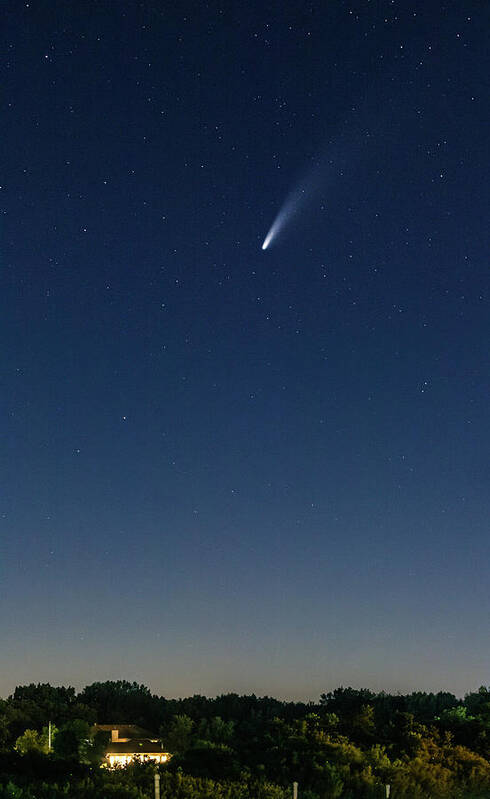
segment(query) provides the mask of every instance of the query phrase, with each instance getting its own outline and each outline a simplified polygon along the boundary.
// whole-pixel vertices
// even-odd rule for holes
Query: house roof
[[[111,724],[94,724],[94,731],[99,731],[110,732],[113,730],[117,730],[120,738],[139,739],[156,739],[156,736],[152,732],[137,725],[128,723],[115,723]]]
[[[124,742],[110,742],[107,748],[106,755],[119,755],[134,754],[138,755],[153,754],[163,754],[164,750],[159,742],[152,741],[151,739],[136,739]]]

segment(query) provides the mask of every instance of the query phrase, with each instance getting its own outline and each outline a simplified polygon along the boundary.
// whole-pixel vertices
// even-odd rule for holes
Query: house
[[[111,767],[124,766],[136,759],[145,760],[151,760],[157,763],[163,763],[168,761],[171,755],[165,752],[159,739],[155,737],[148,731],[136,725],[126,724],[96,724],[93,731],[110,733],[110,739],[104,756],[106,764]]]

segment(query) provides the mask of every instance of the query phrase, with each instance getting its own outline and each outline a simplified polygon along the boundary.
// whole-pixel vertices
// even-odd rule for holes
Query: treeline
[[[300,799],[326,799],[385,796],[385,785],[390,784],[392,799],[425,797],[490,799],[490,691],[483,687],[461,699],[447,692],[394,695],[342,687],[322,695],[317,703],[283,702],[272,698],[226,694],[213,699],[199,696],[175,700],[154,695],[147,687],[122,680],[91,684],[78,694],[75,689],[45,685],[20,686],[7,700],[0,700],[0,797],[12,799],[55,799],[59,796],[147,799],[152,795],[153,765],[139,765],[114,772],[99,767],[107,739],[93,731],[94,723],[134,723],[155,733],[173,756],[168,765],[161,767],[162,798],[195,799],[212,796],[222,799],[288,799],[293,781],[298,781]],[[51,721],[51,749],[46,740]]]

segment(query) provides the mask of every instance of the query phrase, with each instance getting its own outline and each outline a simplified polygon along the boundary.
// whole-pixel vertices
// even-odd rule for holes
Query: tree
[[[80,762],[87,763],[92,762],[92,753],[94,746],[94,737],[87,722],[80,719],[75,719],[62,726],[54,738],[53,750],[55,755],[60,758],[68,760],[76,760]]]
[[[376,733],[374,709],[371,705],[363,705],[360,710],[352,719],[351,725],[352,737],[362,743],[369,743],[374,740]]]
[[[27,729],[22,735],[17,738],[14,749],[21,754],[24,755],[30,752],[38,752],[44,754],[48,754],[49,750],[49,732],[47,727],[44,727],[41,733],[33,729]],[[53,726],[51,733],[52,740],[53,740],[57,731]]]
[[[159,698],[153,696],[148,688],[135,682],[130,682],[123,680],[117,681],[96,682],[86,687],[78,697],[78,700],[96,711],[98,723],[127,722],[157,730],[160,704]]]
[[[216,716],[209,719],[202,719],[198,727],[197,734],[198,739],[212,742],[218,744],[227,744],[233,736],[234,728],[234,723],[232,720],[228,721],[223,721],[222,717]]]
[[[10,737],[9,722],[8,706],[6,702],[0,699],[0,750],[6,747]]]
[[[193,720],[188,715],[175,715],[170,724],[168,730],[162,730],[161,735],[162,741],[166,750],[173,754],[182,755],[190,748],[191,744],[194,726]]]
[[[7,703],[7,710],[10,728],[14,736],[17,737],[27,728],[40,730],[49,720],[59,726],[74,718],[84,719],[91,724],[95,721],[95,712],[77,700],[74,687],[54,687],[47,683],[31,684],[17,687]]]
[[[322,695],[320,699],[320,705],[328,711],[337,714],[342,720],[346,717],[351,717],[360,712],[363,706],[370,704],[376,695],[368,689],[361,689],[345,688],[341,686],[333,691]]]
[[[234,751],[229,747],[223,744],[215,744],[211,742],[201,741],[186,750],[185,755],[177,756],[175,764],[185,772],[193,776],[222,780],[236,780],[240,778],[241,768]]]

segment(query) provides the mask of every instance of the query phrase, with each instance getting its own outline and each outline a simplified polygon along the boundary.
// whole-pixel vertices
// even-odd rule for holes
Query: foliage
[[[53,747],[54,754],[58,757],[67,760],[76,760],[86,763],[100,761],[99,755],[101,755],[100,746],[96,750],[96,757],[91,756],[95,747],[95,735],[87,722],[79,719],[76,719],[63,725],[54,738]],[[100,737],[96,739],[99,741]]]
[[[168,726],[167,732],[165,729],[161,729],[162,741],[166,750],[177,755],[184,755],[191,745],[193,730],[195,726],[193,720],[188,716],[183,714],[181,715],[175,715]]]
[[[14,749],[21,754],[24,755],[31,752],[36,752],[44,754],[48,754],[49,750],[49,734],[48,727],[44,727],[41,732],[31,729],[26,729],[22,735],[17,738]],[[53,739],[58,729],[54,728],[51,731],[51,737]]]
[[[136,763],[124,769],[99,768],[108,737],[92,723],[134,723],[151,732],[158,730],[165,749],[174,754],[167,766],[161,766],[161,799],[290,799],[292,781],[299,781],[301,799],[381,799],[389,782],[393,799],[490,799],[490,691],[484,687],[460,700],[447,692],[431,693],[416,692],[403,696],[342,687],[323,695],[317,704],[283,702],[267,697],[224,695],[211,699],[198,695],[174,701],[153,695],[145,686],[124,681],[95,683],[78,694],[73,688],[57,688],[44,684],[20,686],[9,699],[0,700],[0,799],[111,799],[151,799],[155,767],[152,763]],[[52,721],[52,750],[47,752],[47,720]]]

